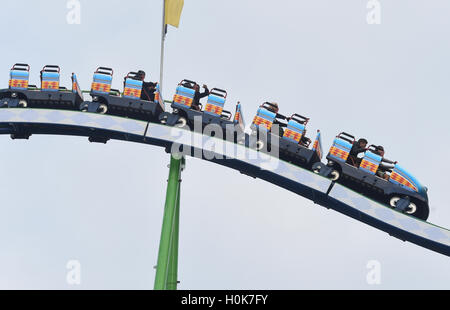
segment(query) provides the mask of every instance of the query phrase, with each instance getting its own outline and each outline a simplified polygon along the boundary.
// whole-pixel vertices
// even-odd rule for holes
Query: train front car
[[[151,101],[141,99],[141,94],[143,90],[143,81],[136,79],[137,73],[133,72],[128,73],[124,78],[124,91],[122,95],[118,89],[112,89],[113,69],[105,67],[98,67],[94,74],[93,81],[91,88],[90,95],[92,98],[92,102],[84,102],[81,108],[82,111],[126,117],[139,120],[154,122],[158,122],[159,115],[164,112],[164,104],[159,89],[159,85],[156,84],[155,92]]]
[[[248,145],[256,150],[264,152],[272,152],[273,147],[278,147],[278,150],[280,159],[287,161],[304,168],[311,169],[313,164],[320,161],[322,157],[321,135],[319,130],[311,150],[310,148],[311,140],[306,137],[306,125],[310,119],[298,114],[294,114],[288,118],[274,112],[275,104],[268,102],[264,102],[259,108],[251,126],[252,131]],[[277,116],[287,119],[286,124],[277,121],[278,124],[274,125]],[[279,124],[285,125],[286,129],[283,130]],[[273,129],[279,126],[275,131]]]
[[[204,134],[219,137],[239,143],[243,143],[245,137],[242,113],[242,108],[240,103],[237,104],[235,117],[233,119],[231,112],[224,110],[227,94],[225,90],[217,88],[212,88],[208,95],[207,102],[204,109],[200,103],[197,107],[194,102],[196,91],[197,83],[193,81],[184,79],[178,85],[171,105],[173,113],[166,112],[160,115],[160,122],[167,125],[182,128],[187,128],[192,131],[201,129]]]
[[[427,220],[429,213],[429,203],[427,191],[428,191],[427,187],[423,186],[414,176],[397,164],[396,164],[389,177],[389,182],[401,187],[409,191],[411,195],[405,194],[400,194],[394,191],[390,193],[389,203],[391,207],[403,210],[407,213],[415,216],[423,220]],[[413,198],[409,196],[414,195]]]
[[[48,65],[44,66],[40,73],[41,88],[29,84],[30,65],[17,63],[12,67],[10,73],[9,88],[0,91],[0,107],[19,108],[39,108],[73,110],[78,111],[83,101],[83,96],[77,80],[76,75],[72,72],[72,90],[69,90],[65,87],[60,86],[60,67],[56,65]]]
[[[313,164],[313,171],[329,178],[336,182],[356,191],[367,197],[393,208],[400,212],[410,215],[425,221],[429,215],[429,210],[427,189],[418,182],[417,179],[395,162],[388,168],[383,168],[385,160],[380,154],[376,146],[372,145],[368,147],[360,161],[352,161],[349,157],[351,149],[356,142],[354,136],[346,133],[340,133],[335,139],[326,158],[328,161],[327,165],[320,163]]]

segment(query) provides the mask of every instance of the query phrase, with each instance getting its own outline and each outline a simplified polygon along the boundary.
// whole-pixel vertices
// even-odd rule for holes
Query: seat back
[[[242,107],[239,101],[236,106],[236,110],[233,122],[234,122],[235,125],[239,125],[239,126],[243,132],[245,128],[245,124],[242,112]]]
[[[318,159],[322,159],[323,154],[322,147],[321,137],[321,133],[318,129],[317,134],[316,139],[315,139],[312,150],[316,152],[317,156],[320,158]]]
[[[355,137],[347,133],[343,132],[341,132],[335,139],[330,149],[327,157],[331,157],[330,158],[338,161],[345,162],[348,158],[351,149],[353,144],[355,143]]]
[[[60,67],[56,65],[47,65],[42,68],[40,76],[41,80],[41,90],[44,91],[55,91],[55,92],[59,91],[60,77]]]
[[[103,94],[101,95],[109,94],[111,90],[112,80],[113,74],[113,70],[110,68],[103,67],[99,67],[95,72],[93,78],[93,82],[91,88],[91,93],[96,94]]]
[[[25,90],[28,88],[29,80],[29,76],[30,66],[27,64],[23,64],[17,63],[19,64],[16,64],[11,68],[10,73],[9,88],[13,90]]]
[[[82,100],[83,98],[83,94],[78,82],[77,78],[75,73],[72,73],[72,93],[76,93]]]
[[[175,107],[186,108],[190,108],[192,105],[195,94],[195,90],[193,88],[196,83],[188,80],[182,80],[177,87],[176,92],[173,99],[173,104]]]
[[[158,83],[156,83],[156,89],[154,93],[154,101],[155,103],[160,105],[163,111],[165,110],[165,106],[163,97],[162,96],[160,88],[160,84]]]
[[[140,80],[135,79],[135,78],[137,74],[136,72],[129,72],[125,78],[124,79],[124,88],[123,97],[125,98],[136,99],[140,99],[142,90],[143,82],[144,81]]]
[[[143,81],[135,80],[130,78],[126,78],[125,81],[123,97],[133,99],[140,99],[142,90]]]
[[[227,92],[224,90],[216,88],[212,88],[210,92],[204,111],[204,113],[211,115],[220,117],[222,114],[227,95]]]
[[[299,143],[301,139],[305,132],[305,125],[302,124],[293,119],[290,119],[285,130],[282,138],[288,141],[294,142],[295,143]]]
[[[378,169],[382,159],[382,157],[374,153],[373,152],[374,148],[370,147],[369,146],[369,150],[366,151],[364,157],[361,162],[359,169],[368,173],[374,175]]]
[[[329,152],[328,156],[335,160],[343,162],[346,162],[347,159],[352,146],[349,142],[338,137],[334,140],[333,144],[330,149]]]
[[[252,124],[252,128],[257,129],[268,132],[271,130],[273,123],[276,117],[276,114],[265,109],[260,107],[257,111],[257,113],[253,120]]]

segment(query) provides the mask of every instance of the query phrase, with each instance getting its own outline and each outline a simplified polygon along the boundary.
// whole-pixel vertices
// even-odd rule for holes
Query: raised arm
[[[204,84],[203,87],[205,90],[204,92],[199,94],[199,99],[206,97],[210,94],[210,92],[207,86],[207,85]]]

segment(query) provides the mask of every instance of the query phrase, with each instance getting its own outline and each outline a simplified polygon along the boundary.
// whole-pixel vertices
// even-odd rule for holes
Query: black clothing
[[[152,101],[154,101],[155,96],[154,93],[156,89],[156,83],[148,82],[143,82],[141,96],[141,100]]]
[[[309,147],[310,143],[312,142],[311,139],[308,138],[304,135],[302,135],[300,142],[301,145],[307,147]]]
[[[366,148],[360,146],[359,143],[354,143],[350,151],[349,155],[355,156],[355,157],[359,154],[366,151]]]
[[[283,137],[284,133],[284,131],[283,127],[287,127],[287,124],[285,123],[280,122],[276,119],[281,119],[286,120],[288,119],[284,116],[280,114],[276,113],[275,120],[274,118],[273,125],[278,125],[279,127],[279,136],[282,137]],[[270,111],[273,113],[275,112]]]
[[[273,122],[274,126],[276,124],[280,127],[287,127],[287,124],[285,123],[279,122],[276,118]]]
[[[396,162],[383,158],[382,158],[377,170],[376,173],[379,177],[384,178],[385,178],[386,174],[386,172],[391,172],[391,168],[392,170],[395,166]]]
[[[384,158],[382,158],[380,163],[378,169],[379,170],[383,172],[389,171],[395,167],[395,162]]]
[[[382,158],[381,162],[384,163],[382,162],[389,164],[394,165],[397,163],[394,161],[392,161],[385,158]]]
[[[279,124],[281,125],[279,126],[286,127],[287,127],[287,124],[283,123],[277,121],[277,119],[281,119],[286,120],[288,119],[283,115],[276,113],[274,124],[275,122]]]
[[[366,150],[365,148],[361,147],[359,143],[354,143],[350,151],[347,161],[347,163],[354,166],[359,167],[360,164],[362,160],[356,156],[358,156],[358,154],[365,152]]]
[[[195,93],[193,100],[192,107],[193,108],[197,110],[200,110],[200,106],[199,108],[200,103],[200,99],[204,98],[205,97],[209,96],[209,89],[206,87],[204,87],[205,91],[202,93],[196,90]]]

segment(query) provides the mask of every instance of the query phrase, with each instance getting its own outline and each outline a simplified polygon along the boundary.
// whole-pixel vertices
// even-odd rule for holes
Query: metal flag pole
[[[161,48],[160,67],[160,78],[159,83],[160,91],[162,94],[163,82],[163,75],[164,55],[164,48],[166,31],[165,14],[166,0],[163,0],[162,24],[161,43]]]
[[[155,290],[176,290],[178,283],[178,258],[179,236],[180,191],[181,173],[185,165],[185,158],[181,156],[174,156],[172,153],[169,168],[169,174],[164,211],[160,240],[154,287]],[[166,6],[167,0],[163,0],[162,28],[161,41],[160,81],[159,82],[160,92],[162,92],[163,78],[164,49],[166,30]]]

